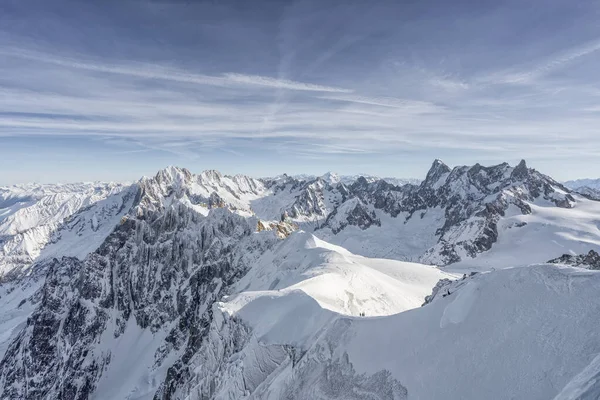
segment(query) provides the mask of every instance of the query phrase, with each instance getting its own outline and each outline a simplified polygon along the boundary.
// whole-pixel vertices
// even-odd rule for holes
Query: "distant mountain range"
[[[328,172],[320,177],[331,184],[343,183],[347,185],[351,184],[361,177],[365,178],[367,181],[372,182],[382,180],[397,186],[402,186],[408,184],[418,185],[421,181],[421,180],[413,178],[409,178],[379,177],[374,175],[366,174],[344,175],[340,175],[334,172]],[[320,176],[314,175],[292,175],[295,179],[308,181],[317,179]]]
[[[586,187],[591,189],[600,190],[600,179],[577,179],[579,180],[574,180],[568,181],[564,183],[565,186],[571,189],[578,189]]]
[[[211,169],[198,174],[173,166],[131,184],[19,185],[0,189],[0,398],[15,399],[480,399],[484,398],[553,399],[597,398],[600,344],[598,253],[600,249],[600,203],[591,195],[528,167],[526,163],[450,167],[436,159],[423,181],[357,176],[287,176],[259,179],[243,175],[227,176]]]

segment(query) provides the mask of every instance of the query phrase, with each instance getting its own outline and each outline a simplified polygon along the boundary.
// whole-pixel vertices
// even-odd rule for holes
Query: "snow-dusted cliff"
[[[130,185],[94,184],[2,188],[2,237],[0,301],[0,397],[10,399],[412,399],[478,399],[491,394],[518,399],[543,399],[576,393],[594,393],[595,358],[598,353],[595,290],[600,272],[595,270],[600,243],[600,202],[572,191],[524,164],[451,168],[436,160],[423,183],[398,186],[384,180],[358,178],[346,183],[333,175],[311,179],[230,177],[211,170],[198,174],[172,166]]]

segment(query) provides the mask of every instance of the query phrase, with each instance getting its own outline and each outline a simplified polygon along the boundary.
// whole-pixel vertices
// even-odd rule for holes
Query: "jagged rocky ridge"
[[[559,208],[572,208],[575,204],[575,199],[567,188],[551,178],[527,167],[525,160],[514,168],[505,163],[491,167],[475,166],[450,168],[436,159],[422,184],[418,185],[395,186],[383,180],[375,181],[359,178],[351,185],[340,183],[333,185],[320,178],[310,182],[298,181],[288,177],[276,182],[267,182],[267,186],[274,187],[274,194],[283,192],[296,193],[292,203],[281,210],[285,216],[302,223],[301,227],[305,229],[317,229],[316,235],[340,245],[346,237],[339,234],[347,228],[356,227],[363,231],[373,227],[378,227],[397,237],[397,244],[411,241],[411,234],[424,238],[402,254],[392,254],[395,258],[414,259],[430,263],[445,265],[475,257],[480,253],[490,250],[498,238],[498,221],[508,213],[518,212],[524,215],[532,213],[531,204],[543,202]],[[360,231],[350,229],[348,234],[361,238]],[[438,213],[431,221],[424,217]],[[417,221],[424,218],[428,222],[421,224]],[[361,253],[360,247],[352,250]]]
[[[15,337],[0,364],[1,398],[88,399],[92,393],[101,393],[100,398],[126,398],[128,393],[111,393],[110,382],[115,376],[123,378],[118,367],[125,361],[116,349],[126,347],[129,356],[150,357],[150,375],[130,378],[148,382],[146,396],[157,399],[192,398],[212,398],[223,378],[245,383],[231,392],[263,398],[263,380],[277,368],[285,367],[292,377],[286,383],[288,398],[313,398],[316,386],[320,396],[332,395],[332,387],[343,387],[347,397],[359,390],[378,398],[406,398],[405,385],[382,371],[372,375],[359,374],[344,357],[322,363],[302,357],[304,349],[290,344],[261,347],[261,360],[272,360],[259,371],[240,371],[229,360],[244,349],[256,349],[251,326],[233,316],[227,317],[216,304],[247,271],[253,260],[272,246],[298,226],[320,235],[342,236],[347,229],[353,234],[380,229],[391,223],[396,230],[427,217],[431,210],[440,210],[438,224],[424,227],[435,245],[424,254],[446,264],[489,250],[498,238],[497,221],[509,212],[532,213],[531,203],[540,202],[567,210],[576,204],[576,198],[554,180],[526,167],[524,162],[514,168],[504,164],[487,168],[482,166],[449,168],[437,160],[421,185],[394,186],[384,181],[371,182],[360,178],[351,185],[330,183],[320,178],[305,182],[287,177],[275,180],[258,180],[242,176],[226,177],[213,170],[195,176],[185,169],[169,168],[128,188],[116,202],[109,201],[106,234],[97,230],[88,208],[74,214],[56,231],[59,244],[66,232],[79,232],[84,239],[93,232],[103,239],[88,256],[60,257],[34,266],[39,275],[47,274],[45,281],[29,302],[37,307]],[[323,342],[338,340],[332,332]],[[138,337],[154,337],[148,344]],[[138,342],[147,344],[140,350],[134,346]]]
[[[34,239],[31,245],[15,245],[19,237],[30,235],[26,232],[13,233],[14,237],[1,239],[0,268],[4,275],[17,268],[25,269],[38,259],[67,255],[82,258],[97,247],[131,205],[133,193],[139,187],[146,191],[145,198],[156,200],[174,193],[190,206],[205,215],[210,208],[225,207],[243,216],[255,216],[269,226],[274,223],[288,222],[333,243],[347,245],[347,238],[358,238],[366,244],[364,249],[357,245],[350,250],[368,256],[381,256],[444,265],[453,263],[489,250],[498,239],[498,220],[514,210],[525,215],[531,214],[531,203],[545,202],[557,207],[570,208],[576,203],[570,191],[554,180],[526,166],[524,161],[514,168],[506,164],[489,167],[479,166],[450,168],[437,159],[421,184],[396,186],[384,180],[374,180],[361,177],[349,184],[319,177],[312,180],[300,180],[285,175],[272,179],[256,179],[241,175],[225,176],[216,171],[206,171],[196,176],[187,170],[171,167],[161,171],[153,179],[145,178],[133,186],[101,191],[83,214],[76,206],[51,225],[43,225],[46,232],[41,240]],[[95,232],[104,229],[90,246],[73,246],[73,237],[87,238],[91,236],[82,229]],[[0,221],[6,231],[15,229],[11,219],[26,208]],[[161,183],[174,178],[174,186],[168,188]],[[151,179],[157,182],[156,188],[146,185]],[[377,237],[387,237],[381,244]],[[67,235],[70,240],[60,240]]]
[[[55,259],[49,267],[46,280],[41,290],[40,304],[9,348],[0,366],[0,384],[3,398],[26,399],[87,399],[115,364],[112,348],[134,327],[164,336],[158,348],[145,350],[154,352],[154,367],[158,376],[165,376],[156,398],[170,398],[175,388],[189,377],[188,363],[204,339],[212,318],[212,304],[226,293],[229,285],[244,273],[250,258],[260,254],[277,239],[269,232],[255,236],[248,220],[224,208],[213,209],[205,216],[186,203],[181,178],[186,178],[185,173],[168,176],[161,172],[155,178],[142,181],[133,207],[99,248],[84,259],[70,258]]]
[[[566,254],[562,256],[555,259],[549,260],[548,263],[555,264],[561,264],[568,265],[585,268],[593,270],[600,270],[600,254],[594,250],[590,250],[589,254],[580,255],[576,255]]]
[[[55,254],[64,255],[84,256],[100,244],[95,242],[90,247],[75,239],[84,238],[88,243],[93,234],[107,229],[111,230],[119,213],[127,210],[131,203],[132,195],[130,186],[112,183],[84,183],[60,185],[22,185],[11,187],[0,187],[0,279],[7,274],[24,273],[32,263],[39,259],[50,258]],[[55,245],[65,236],[69,237],[69,247],[64,247]]]

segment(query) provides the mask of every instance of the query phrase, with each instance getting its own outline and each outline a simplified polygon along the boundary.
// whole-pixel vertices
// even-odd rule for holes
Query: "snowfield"
[[[302,356],[293,368],[289,358],[282,362],[265,381],[258,395],[252,398],[271,399],[285,398],[291,386],[297,385],[298,376],[308,376],[295,390],[299,399],[327,398],[327,379],[334,373],[331,368],[324,374],[310,374],[316,363],[330,365],[332,369],[351,366],[349,370],[340,372],[349,380],[361,379],[388,374],[387,387],[360,388],[366,398],[453,399],[505,398],[510,399],[553,399],[573,378],[576,386],[583,380],[589,385],[590,375],[598,373],[596,356],[600,353],[600,344],[596,338],[600,323],[597,317],[599,303],[593,299],[600,284],[600,272],[556,266],[540,265],[527,268],[515,268],[480,274],[457,282],[449,289],[450,295],[436,297],[432,303],[420,308],[389,316],[358,318],[335,314],[319,306],[319,302],[306,293],[261,293],[241,307],[237,298],[219,306],[228,316],[240,318],[251,327],[256,338],[248,343],[254,348],[243,352],[265,353],[262,348],[293,346]],[[255,367],[242,358],[243,369]],[[404,388],[406,392],[396,390],[395,386]],[[567,388],[568,393],[576,392]]]
[[[238,309],[257,298],[268,297],[278,298],[284,294],[300,291],[313,298],[320,307],[340,314],[357,316],[363,313],[368,316],[377,316],[393,314],[421,306],[425,297],[431,293],[431,289],[440,279],[456,277],[431,266],[383,259],[374,259],[354,255],[341,247],[332,245],[317,238],[310,233],[296,232],[275,249],[266,253],[237,284],[234,290],[241,292],[234,300],[228,300],[229,308]]]
[[[129,208],[134,200],[131,186],[112,183],[82,183],[59,185],[19,185],[7,187],[0,187],[0,277],[9,273],[24,272],[33,262],[57,256],[73,255],[82,258],[99,246]],[[81,212],[73,222],[68,219]]]
[[[171,166],[133,184],[19,185],[0,189],[0,399],[133,400],[168,399],[202,400],[451,399],[579,400],[600,398],[600,301],[597,296],[600,285],[600,202],[582,191],[576,192],[525,165],[467,166],[451,168],[436,159],[424,181],[388,181],[372,177],[347,177],[329,173],[319,177],[257,179],[241,175],[227,176],[212,170],[197,174]]]
[[[463,260],[450,266],[448,270],[462,273],[473,270],[477,271],[529,265],[544,262],[564,254],[585,254],[591,249],[600,250],[600,202],[590,200],[578,195],[574,195],[576,202],[572,209],[557,208],[547,204],[531,203],[532,214],[523,215],[513,208],[499,224],[499,238],[490,251],[481,254],[475,258]]]

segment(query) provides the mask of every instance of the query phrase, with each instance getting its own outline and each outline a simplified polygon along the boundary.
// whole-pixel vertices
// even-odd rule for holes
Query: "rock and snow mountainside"
[[[127,398],[131,392],[151,398],[158,389],[165,399],[189,376],[188,362],[204,339],[212,317],[211,306],[246,269],[255,253],[262,254],[263,248],[277,241],[273,232],[251,235],[253,229],[247,219],[225,208],[208,209],[211,199],[203,196],[204,189],[187,171],[171,169],[159,172],[156,177],[140,181],[135,203],[99,247],[82,260],[72,257],[57,258],[49,265],[46,280],[39,294],[39,305],[9,347],[0,365],[1,398],[38,399],[88,399],[94,392],[101,398]]]
[[[313,231],[319,238],[365,256],[390,258],[439,265],[458,264],[470,268],[497,268],[506,265],[524,265],[546,261],[567,252],[577,254],[600,248],[600,233],[597,222],[600,218],[600,203],[578,193],[573,193],[555,180],[527,167],[524,161],[514,168],[505,163],[491,167],[475,166],[450,168],[437,159],[422,184],[396,186],[382,180],[372,182],[361,177],[349,186],[342,183],[332,184],[321,178],[310,181],[300,181],[286,176],[266,183],[270,194],[251,203],[253,210],[264,219],[275,219],[282,215],[295,221],[304,230]]]
[[[98,247],[118,223],[120,219],[132,205],[137,189],[132,186],[109,183],[84,183],[60,185],[22,185],[0,188],[0,283],[0,298],[2,302],[0,309],[0,356],[3,356],[9,343],[23,326],[40,298],[38,290],[44,282],[44,277],[49,264],[53,258],[67,256],[83,258]]]
[[[556,264],[560,264],[595,270],[600,270],[600,254],[594,250],[590,250],[590,252],[584,255],[579,255],[565,254],[558,258],[548,261],[549,263]]]
[[[600,190],[600,179],[577,179],[579,180],[574,180],[565,182],[564,185],[569,188],[573,190],[579,189],[582,188],[589,188],[593,189]]]
[[[285,175],[272,179],[256,179],[241,175],[225,176],[216,171],[208,171],[195,175],[186,170],[170,167],[158,173],[154,180],[177,179],[174,188],[191,207],[204,214],[213,207],[226,207],[241,215],[258,217],[267,226],[286,222],[360,255],[443,265],[459,263],[468,265],[479,264],[479,254],[485,254],[483,266],[496,267],[490,259],[501,260],[499,264],[526,264],[545,261],[569,252],[577,254],[600,248],[600,236],[597,229],[600,209],[593,197],[571,192],[556,181],[526,166],[524,162],[515,167],[505,164],[489,167],[479,166],[450,168],[436,160],[424,181],[417,185],[396,186],[385,181],[359,177],[347,185],[333,174],[311,180],[299,180]],[[2,275],[28,266],[37,259],[49,259],[59,254],[82,258],[98,246],[131,205],[136,190],[144,187],[146,178],[131,186],[102,185],[46,187],[40,196],[40,190],[5,191],[1,205],[5,218],[0,221],[0,266]],[[524,242],[522,238],[536,236],[533,244],[552,243],[539,251],[531,251],[531,243]],[[163,186],[158,193],[149,193],[148,196],[168,196]],[[96,239],[92,241],[85,230],[94,230]],[[86,211],[74,217],[79,209]],[[74,244],[78,237],[84,240]]]
[[[48,194],[51,189],[69,193],[69,188],[45,189],[45,195],[34,195],[35,190],[2,192],[0,226],[7,232],[1,244],[18,242],[28,230],[47,225],[47,233],[25,257],[11,246],[3,255],[0,294],[0,398],[13,399],[391,399],[474,398],[575,399],[600,393],[596,383],[599,348],[596,294],[600,272],[584,264],[600,249],[600,203],[572,191],[524,164],[451,168],[436,160],[423,183],[398,186],[382,180],[358,178],[346,183],[333,175],[305,180],[286,176],[270,179],[255,179],[239,175],[231,177],[210,170],[197,175],[173,166],[129,186],[101,185],[94,196],[86,185],[72,192],[79,202]],[[506,269],[563,256],[556,263]],[[405,261],[417,260],[450,266],[443,269]],[[569,267],[564,264],[583,266],[591,270]]]
[[[82,260],[72,257],[57,258],[47,266],[47,277],[39,293],[38,306],[10,345],[0,365],[0,381],[5,398],[85,399],[93,395],[99,398],[178,398],[196,377],[204,346],[211,344],[210,330],[214,322],[214,306],[224,295],[239,293],[246,297],[268,292],[274,295],[311,293],[317,301],[333,313],[385,315],[417,307],[433,285],[445,275],[436,268],[387,260],[365,259],[323,242],[308,233],[298,232],[285,241],[279,241],[273,231],[254,232],[256,218],[245,216],[247,212],[239,203],[234,213],[222,202],[238,200],[234,198],[220,201],[218,206],[210,208],[195,177],[184,170],[164,170],[154,178],[141,180],[135,203],[98,249]],[[239,326],[224,345],[226,351],[233,351],[247,332],[245,326]]]
[[[439,399],[476,399],[489,398],[532,399],[553,399],[564,387],[575,386],[596,394],[600,392],[593,378],[598,375],[599,331],[600,323],[596,317],[599,303],[595,296],[600,280],[599,272],[545,265],[480,273],[451,283],[424,307],[393,315],[373,318],[348,317],[320,307],[317,301],[306,293],[266,293],[229,299],[216,307],[223,313],[212,327],[214,337],[219,337],[233,326],[245,326],[244,346],[235,353],[224,353],[229,362],[218,370],[223,377],[215,383],[206,379],[201,367],[196,387],[190,387],[189,399],[202,399],[202,388],[211,388],[215,399],[238,398],[263,399]],[[592,397],[556,397],[575,399]]]
[[[338,183],[342,183],[346,185],[350,185],[360,178],[365,178],[367,181],[372,182],[382,180],[390,184],[401,186],[408,184],[416,185],[420,184],[421,180],[412,178],[405,178],[383,177],[383,178],[373,175],[368,174],[346,175],[340,175],[334,172],[328,172],[320,177],[322,179],[329,183],[334,185]],[[302,174],[303,175],[293,175],[293,178],[302,181],[312,181],[318,178],[319,176]],[[278,177],[269,179],[277,179],[282,177],[283,175]]]
[[[101,242],[107,228],[112,230],[115,217],[130,204],[129,186],[110,183],[83,183],[81,184],[49,185],[19,185],[7,187],[0,187],[0,279],[8,273],[24,270],[39,258],[49,258],[56,254],[63,255],[84,256],[101,243],[91,243],[96,235]],[[67,246],[60,246],[59,242],[68,235]],[[56,249],[46,249],[47,245]]]

